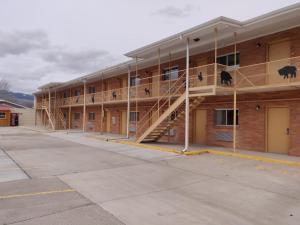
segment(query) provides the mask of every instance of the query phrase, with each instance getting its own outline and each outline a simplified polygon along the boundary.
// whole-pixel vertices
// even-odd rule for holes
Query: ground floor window
[[[6,113],[2,112],[0,112],[0,119],[5,119],[6,117]]]
[[[139,121],[139,112],[130,112],[130,122],[134,122]]]
[[[88,117],[89,122],[90,121],[94,121],[95,119],[95,113],[93,112],[89,112]]]
[[[75,112],[74,115],[74,119],[76,120],[80,120],[81,113],[79,112]]]
[[[216,109],[215,112],[215,125],[220,126],[231,126],[233,125],[234,115],[234,110],[232,109]],[[236,124],[239,125],[239,111],[237,108],[236,113]]]

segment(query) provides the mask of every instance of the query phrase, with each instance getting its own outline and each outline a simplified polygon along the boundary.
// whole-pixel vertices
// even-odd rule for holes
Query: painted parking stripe
[[[16,198],[23,197],[29,197],[36,196],[47,195],[61,193],[75,192],[75,190],[73,189],[66,189],[62,190],[58,190],[43,192],[26,193],[22,194],[9,195],[1,196],[0,194],[0,200]]]

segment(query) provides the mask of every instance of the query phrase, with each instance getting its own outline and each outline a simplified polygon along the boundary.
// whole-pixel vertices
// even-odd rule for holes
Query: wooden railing
[[[300,76],[296,76],[300,68],[300,56],[287,58],[274,61],[267,62],[239,67],[230,67],[218,64],[211,64],[190,68],[190,74],[189,87],[199,89],[213,86],[216,88],[220,87],[244,89],[245,90],[251,88],[253,89],[258,88],[295,85],[293,84],[300,82]],[[142,81],[140,85],[130,87],[130,96],[131,100],[161,99],[169,97],[165,93],[176,83],[178,79],[174,80],[169,80],[163,81],[162,78],[163,75],[159,74],[156,82],[149,82],[153,81],[155,76],[142,79]],[[127,87],[116,89],[89,94],[86,94],[86,105],[127,101],[128,97],[128,91]],[[57,99],[57,106],[70,106],[83,105],[85,96],[81,95],[61,99]],[[231,77],[231,83],[222,82],[221,75],[222,71],[228,72]],[[48,107],[48,99],[43,99],[42,101],[38,101],[36,105],[37,108]],[[183,70],[178,72],[180,78],[182,74]],[[217,74],[215,74],[215,69],[217,70]]]

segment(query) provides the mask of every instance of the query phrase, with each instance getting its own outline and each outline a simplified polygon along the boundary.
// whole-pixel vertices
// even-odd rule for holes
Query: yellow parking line
[[[8,195],[4,196],[0,196],[0,200],[7,199],[9,199],[21,197],[29,197],[34,196],[47,195],[51,194],[62,193],[75,192],[75,190],[73,189],[66,189],[62,190],[58,190],[43,192],[27,193],[22,194]]]
[[[246,154],[237,153],[220,151],[216,150],[208,149],[199,150],[182,152],[178,150],[166,147],[155,146],[151,145],[136,143],[131,141],[121,140],[110,140],[108,141],[112,142],[129,145],[146,149],[155,150],[166,152],[172,152],[170,153],[180,154],[188,156],[198,155],[206,153],[217,155],[226,156],[238,157],[239,158],[264,162],[269,163],[277,164],[296,167],[300,167],[300,162],[291,161],[287,160],[283,160],[265,157],[263,156],[258,156]]]

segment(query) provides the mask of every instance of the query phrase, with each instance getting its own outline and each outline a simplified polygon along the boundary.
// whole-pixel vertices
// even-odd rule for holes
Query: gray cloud
[[[122,60],[123,58],[115,56],[106,50],[98,49],[70,49],[63,46],[52,45],[46,33],[40,30],[36,31],[23,32],[17,31],[13,33],[9,33],[0,32],[0,79],[5,78],[10,83],[12,91],[19,90],[17,91],[31,92],[35,91],[37,87],[47,82],[60,81],[66,81],[77,76],[82,76],[118,62]]]
[[[188,4],[189,5],[185,5],[185,7],[180,7],[171,6],[167,6],[158,10],[154,12],[153,11],[153,15],[163,16],[166,17],[179,18],[188,17],[192,12],[195,8],[192,5]]]
[[[12,33],[8,33],[0,32],[0,57],[3,57],[9,55],[14,55],[25,54],[33,50],[40,49],[47,47],[48,47],[49,43],[47,38],[47,34],[43,31],[41,30],[37,30],[35,31],[17,31]]]

